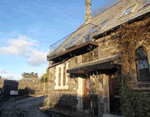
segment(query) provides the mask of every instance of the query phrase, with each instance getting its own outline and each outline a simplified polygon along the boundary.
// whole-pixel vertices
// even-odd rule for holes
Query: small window
[[[124,16],[132,12],[132,11],[134,7],[135,6],[133,6],[129,8],[125,11],[124,12],[121,16]]]
[[[92,33],[98,31],[98,29],[96,28],[91,28],[90,30],[89,28],[89,33]]]
[[[150,80],[149,66],[147,54],[144,48],[143,47],[139,47],[136,51],[136,60],[138,75],[138,77],[140,81],[145,81]]]
[[[84,38],[86,43],[87,42],[90,40],[90,35],[88,33]]]
[[[105,26],[108,20],[103,21],[100,25],[101,25],[101,27]]]
[[[150,0],[147,0],[145,3],[143,8],[145,8],[149,6],[150,4]]]

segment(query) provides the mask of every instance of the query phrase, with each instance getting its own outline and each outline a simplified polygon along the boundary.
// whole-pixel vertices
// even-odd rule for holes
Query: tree
[[[33,72],[29,73],[23,72],[25,73],[21,74],[23,78],[38,78],[38,74]]]
[[[42,77],[40,81],[43,82],[48,82],[48,77],[49,73],[48,69],[46,72]]]

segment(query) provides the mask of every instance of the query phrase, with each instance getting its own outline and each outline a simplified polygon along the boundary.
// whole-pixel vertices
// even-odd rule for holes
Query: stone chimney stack
[[[87,0],[85,1],[86,9],[86,14],[85,19],[85,23],[88,23],[90,21],[91,17],[91,0]]]

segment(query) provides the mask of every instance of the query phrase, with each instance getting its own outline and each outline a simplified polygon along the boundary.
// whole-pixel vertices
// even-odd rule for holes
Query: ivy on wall
[[[128,84],[129,81],[130,83],[130,79],[129,77],[125,75],[121,75],[117,80],[118,80],[118,82],[120,89],[119,93],[120,97],[121,109],[122,114],[126,117],[150,117],[150,93],[142,92],[133,91]]]
[[[132,61],[135,61],[135,53],[136,49],[140,46],[146,46],[144,47],[150,46],[150,18],[145,18],[144,20],[132,23],[133,24],[124,24],[117,30],[118,34],[117,45],[118,43],[118,49],[121,50],[122,55],[121,60],[123,61],[122,65],[124,70],[129,73],[131,71],[132,71],[133,66],[134,62]]]
[[[150,115],[150,95],[149,93],[141,92],[137,92],[133,91],[130,84],[132,79],[134,78],[133,75],[135,68],[134,64],[136,57],[135,52],[138,47],[142,46],[146,47],[150,47],[150,18],[145,18],[144,20],[132,23],[133,24],[123,24],[117,31],[117,39],[118,49],[121,50],[121,54],[122,54],[121,58],[122,64],[122,74],[118,80],[120,88],[120,98],[121,102],[120,102],[122,106],[121,107],[122,112],[125,116],[126,117],[149,117]]]

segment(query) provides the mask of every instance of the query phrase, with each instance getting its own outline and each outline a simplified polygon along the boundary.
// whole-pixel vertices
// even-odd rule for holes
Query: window
[[[65,49],[68,49],[72,47],[73,46],[75,45],[73,43],[78,40],[81,35],[81,34],[78,35],[70,39],[68,43],[67,41],[66,44],[64,46]]]
[[[61,86],[61,68],[59,68],[59,78],[58,83],[59,81],[58,85]]]
[[[103,21],[100,25],[101,25],[102,28],[105,24],[106,26],[106,24],[108,20]]]
[[[121,16],[124,16],[132,12],[132,11],[134,7],[135,6],[133,6],[129,8],[125,11],[124,12]]]
[[[143,8],[145,8],[149,6],[150,4],[150,0],[147,0],[145,3]]]
[[[90,29],[89,30],[89,31],[83,38],[85,42],[91,41],[90,40],[90,34],[95,32],[99,30],[96,28],[92,28]]]
[[[147,0],[146,3],[150,3],[150,0]]]
[[[139,47],[136,51],[136,60],[138,75],[138,79],[141,81],[145,81],[150,80],[150,78],[149,67],[147,54],[144,48],[143,47]]]
[[[88,42],[90,39],[90,34],[87,34],[84,38],[85,42]]]
[[[63,86],[67,85],[66,84],[66,64],[64,65],[63,76]]]
[[[68,89],[68,85],[67,84],[68,80],[66,71],[68,67],[68,63],[66,64],[61,64],[57,66],[56,67],[56,71],[55,75],[56,77],[55,81],[56,85],[55,84],[55,89]]]
[[[96,28],[91,28],[90,30],[89,28],[89,33],[92,33],[98,31],[98,29]]]

